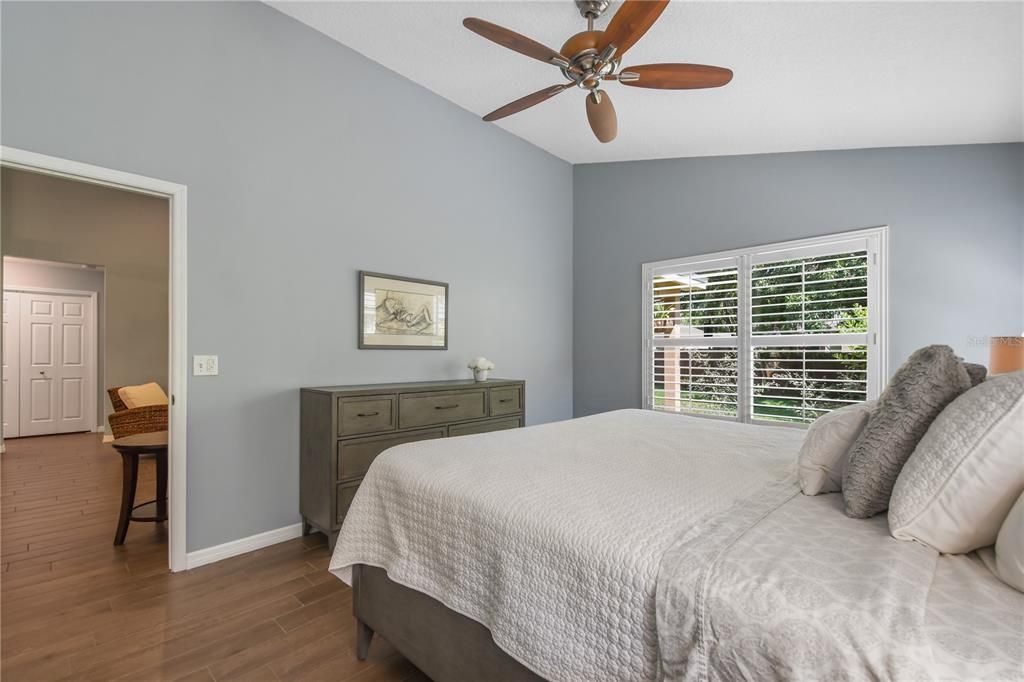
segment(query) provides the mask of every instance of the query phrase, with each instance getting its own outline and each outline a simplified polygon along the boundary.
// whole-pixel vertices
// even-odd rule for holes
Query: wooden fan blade
[[[615,45],[616,49],[614,56],[618,59],[645,34],[659,17],[666,7],[669,0],[625,0],[621,6],[612,18],[604,32],[599,51],[610,45]]]
[[[568,60],[559,53],[531,39],[495,24],[476,18],[465,18],[463,24],[466,28],[485,38],[514,51],[541,61],[558,65],[563,64],[568,65]]]
[[[617,116],[610,98],[606,92],[598,90],[586,96],[586,110],[589,123],[595,135],[600,142],[605,143],[614,140],[617,134]]]
[[[622,69],[618,77],[619,82],[626,86],[661,89],[692,89],[711,88],[724,86],[732,80],[733,72],[727,68],[698,64],[666,63],[635,66]]]
[[[483,117],[483,121],[495,121],[516,113],[540,103],[558,94],[568,88],[573,86],[573,83],[566,83],[548,87],[525,96],[501,107]]]

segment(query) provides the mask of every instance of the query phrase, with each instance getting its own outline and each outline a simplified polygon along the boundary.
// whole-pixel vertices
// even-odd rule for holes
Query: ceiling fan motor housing
[[[560,53],[571,60],[584,51],[592,51],[596,53],[599,42],[603,32],[598,30],[589,30],[577,33],[570,37],[562,46]]]
[[[570,62],[568,66],[562,68],[563,75],[581,88],[592,90],[598,86],[604,76],[614,72],[618,65],[617,60],[613,59],[602,60],[598,48],[602,41],[603,31],[588,30],[576,34],[570,37],[561,48],[560,53],[568,58]]]

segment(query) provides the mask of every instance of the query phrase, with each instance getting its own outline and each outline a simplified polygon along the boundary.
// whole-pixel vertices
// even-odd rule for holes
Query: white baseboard
[[[185,564],[187,570],[260,549],[275,544],[302,536],[302,523],[292,525],[268,531],[218,545],[187,553]]]

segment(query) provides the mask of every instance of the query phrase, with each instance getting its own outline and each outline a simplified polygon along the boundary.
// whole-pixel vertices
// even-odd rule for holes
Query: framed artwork
[[[362,349],[417,349],[446,350],[448,346],[447,329],[448,299],[448,283],[360,271],[359,301],[360,311],[358,347]]]

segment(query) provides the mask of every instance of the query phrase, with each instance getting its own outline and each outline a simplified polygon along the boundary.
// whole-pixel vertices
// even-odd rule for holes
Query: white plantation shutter
[[[712,261],[692,262],[683,267],[668,267],[652,272],[648,305],[649,333],[653,341],[650,352],[652,408],[657,410],[736,418],[738,414],[738,260],[720,259]]]
[[[884,227],[859,232],[754,248],[735,252],[645,265],[645,406],[652,409],[735,419],[742,421],[806,424],[833,409],[878,396],[884,374]]]
[[[654,347],[654,392],[653,409],[665,411],[680,412],[735,418],[738,413],[738,351],[737,347],[673,345]]]
[[[754,346],[752,363],[753,371],[753,421],[776,421],[808,423],[831,410],[868,399],[866,346],[833,346]]]
[[[869,243],[865,238],[783,251],[751,255],[751,280],[752,420],[809,423],[821,415],[845,405],[866,400],[868,395],[868,299]]]
[[[690,268],[674,268],[654,274],[652,298],[655,328],[654,333],[657,338],[689,337],[737,337],[738,298],[737,265],[734,259],[724,261],[696,263]]]

